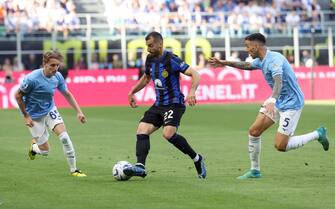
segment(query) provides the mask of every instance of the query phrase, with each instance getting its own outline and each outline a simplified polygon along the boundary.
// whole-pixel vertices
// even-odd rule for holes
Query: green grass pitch
[[[334,150],[335,128],[335,106],[305,105],[296,134],[302,134],[313,130],[321,124],[328,126],[328,135],[332,138],[329,152],[324,152],[318,142],[311,142],[301,149],[282,154],[273,148],[273,139],[277,128],[276,124],[262,136],[262,148],[261,163],[263,179],[242,181],[235,178],[249,168],[249,162],[247,146],[247,129],[256,116],[259,106],[255,104],[244,105],[207,105],[188,108],[183,118],[179,132],[187,139],[194,149],[205,156],[208,170],[208,180],[198,180],[192,161],[163,139],[161,129],[151,136],[151,148],[147,163],[148,176],[144,179],[134,178],[125,182],[116,182],[112,176],[112,167],[119,160],[135,161],[135,133],[139,121],[147,107],[140,107],[134,110],[128,107],[84,108],[89,123],[82,125],[77,121],[73,109],[64,109],[60,110],[76,149],[78,166],[87,174],[88,178],[74,178],[69,175],[66,161],[59,141],[53,134],[50,138],[51,150],[48,157],[39,156],[33,161],[28,160],[27,151],[30,140],[30,134],[17,110],[0,110],[0,209],[135,209],[288,209],[326,209],[335,208],[335,154]]]

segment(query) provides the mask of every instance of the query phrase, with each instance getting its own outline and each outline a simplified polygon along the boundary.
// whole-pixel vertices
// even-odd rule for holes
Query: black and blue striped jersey
[[[154,84],[156,95],[156,99],[155,106],[166,106],[174,104],[184,105],[185,104],[184,100],[184,96],[180,89],[180,73],[184,72],[188,69],[189,65],[188,65],[177,56],[168,51],[164,51],[162,56],[156,58],[149,55],[147,57],[145,65],[145,74],[151,76]]]

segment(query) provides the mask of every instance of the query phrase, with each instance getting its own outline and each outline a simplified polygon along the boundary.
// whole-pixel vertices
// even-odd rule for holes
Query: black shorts
[[[183,114],[184,114],[186,107],[184,106],[179,105],[165,106],[155,106],[153,105],[145,112],[143,118],[139,121],[142,122],[149,123],[154,125],[156,127],[166,126],[168,125],[178,127]]]

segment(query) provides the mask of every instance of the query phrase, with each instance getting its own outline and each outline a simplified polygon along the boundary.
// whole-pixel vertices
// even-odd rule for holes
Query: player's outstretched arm
[[[129,103],[132,108],[136,108],[137,106],[136,101],[134,95],[135,94],[146,86],[150,81],[150,75],[148,75],[144,74],[137,83],[131,90],[128,94],[128,99]]]
[[[244,70],[252,70],[257,69],[252,67],[251,63],[242,61],[238,62],[234,61],[220,60],[214,57],[212,57],[208,59],[209,64],[214,67],[219,67],[228,66],[238,68]]]
[[[187,103],[191,106],[194,106],[196,103],[196,97],[195,93],[198,87],[200,79],[200,77],[199,73],[195,70],[191,68],[188,68],[184,73],[184,74],[192,77],[192,82],[191,87],[186,99]]]
[[[74,97],[70,91],[66,90],[65,92],[62,92],[62,94],[70,105],[75,109],[77,113],[77,117],[78,119],[81,123],[85,123],[86,122],[86,118],[84,114],[82,112],[80,107],[76,101]]]
[[[24,92],[23,93],[20,89],[16,92],[15,97],[17,102],[20,110],[22,113],[24,117],[24,121],[26,126],[31,127],[33,127],[33,121],[29,114],[27,113],[25,108],[25,104],[23,100]]]
[[[209,64],[213,67],[221,67],[225,66],[224,61],[225,63],[225,60],[221,60],[217,58],[213,57],[211,57],[207,60]]]

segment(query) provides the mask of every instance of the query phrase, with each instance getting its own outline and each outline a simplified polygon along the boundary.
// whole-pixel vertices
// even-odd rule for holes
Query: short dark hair
[[[266,44],[266,39],[264,35],[260,33],[254,33],[252,34],[251,34],[245,37],[245,40],[254,41],[258,41],[264,44]]]
[[[145,40],[147,41],[151,38],[149,37],[153,37],[155,41],[156,40],[163,41],[163,37],[162,36],[159,32],[153,31],[154,32],[150,32],[147,36],[146,34]]]

